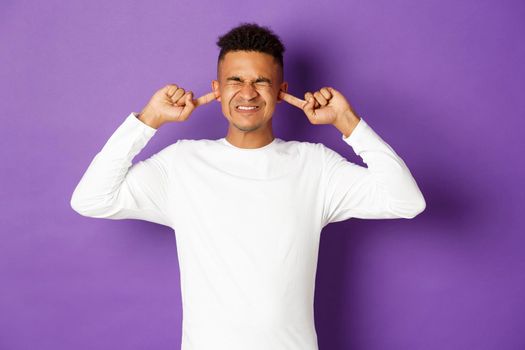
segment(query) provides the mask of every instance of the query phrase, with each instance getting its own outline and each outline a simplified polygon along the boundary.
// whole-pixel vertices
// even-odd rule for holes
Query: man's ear
[[[212,84],[211,84],[213,92],[215,93],[216,100],[220,102],[221,101],[219,89],[219,84],[218,80],[212,80]]]
[[[277,103],[279,103],[283,100],[280,97],[280,91],[287,92],[288,87],[288,83],[285,81],[280,84],[279,90],[277,98]]]

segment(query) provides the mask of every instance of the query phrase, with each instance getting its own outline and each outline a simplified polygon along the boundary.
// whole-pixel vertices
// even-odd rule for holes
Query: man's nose
[[[257,90],[256,89],[252,83],[247,83],[243,84],[240,91],[239,92],[240,95],[247,100],[249,100],[257,96],[258,94]]]

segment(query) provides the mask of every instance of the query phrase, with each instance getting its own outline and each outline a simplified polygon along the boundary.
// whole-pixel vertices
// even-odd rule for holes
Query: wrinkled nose
[[[250,100],[256,97],[257,97],[258,93],[253,84],[247,83],[249,84],[243,84],[240,91],[239,90],[239,95],[245,99],[246,100]]]

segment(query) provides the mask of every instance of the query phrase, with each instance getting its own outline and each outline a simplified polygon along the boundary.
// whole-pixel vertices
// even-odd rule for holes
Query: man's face
[[[223,115],[228,119],[230,125],[241,131],[253,131],[262,127],[271,126],[271,120],[276,104],[280,102],[279,90],[287,91],[287,83],[282,81],[282,74],[280,66],[271,55],[265,53],[249,51],[229,51],[218,65],[218,80],[212,80],[212,88],[216,92],[217,100],[221,102]],[[243,106],[247,108],[257,107],[255,109],[243,110]]]

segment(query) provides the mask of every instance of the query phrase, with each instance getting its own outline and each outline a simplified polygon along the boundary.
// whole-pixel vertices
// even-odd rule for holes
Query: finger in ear
[[[284,90],[280,90],[278,95],[277,102],[280,102],[285,101],[285,97],[286,91]]]

